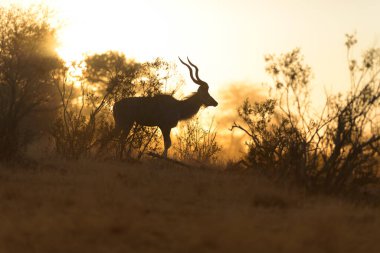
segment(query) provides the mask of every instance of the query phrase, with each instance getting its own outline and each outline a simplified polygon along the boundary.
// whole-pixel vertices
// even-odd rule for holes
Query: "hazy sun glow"
[[[69,1],[55,2],[56,8],[59,10],[59,14],[65,22],[60,34],[61,46],[59,49],[61,56],[68,60],[76,59],[85,53],[103,52],[107,50],[115,50],[124,52],[129,57],[136,58],[139,60],[147,60],[153,58],[156,51],[165,55],[167,48],[165,48],[167,35],[165,35],[165,20],[157,18],[154,12],[141,1],[135,1],[132,7],[123,1],[71,1],[76,4],[70,5]]]
[[[259,83],[268,80],[264,70],[264,54],[286,52],[296,47],[300,47],[307,63],[313,68],[315,79],[314,93],[321,94],[325,89],[333,91],[341,90],[348,86],[348,78],[344,43],[345,33],[357,32],[360,43],[358,49],[363,50],[371,46],[377,45],[380,34],[378,10],[380,10],[380,0],[331,0],[269,0],[265,1],[255,0],[109,0],[0,0],[5,4],[18,4],[27,5],[41,2],[55,10],[55,18],[63,23],[59,33],[60,45],[58,52],[65,60],[74,60],[80,58],[83,53],[103,52],[107,50],[123,51],[127,56],[139,60],[148,60],[159,57],[178,63],[177,56],[190,57],[200,68],[201,78],[209,82],[211,90],[216,90],[235,82]],[[178,68],[187,76],[186,69]]]

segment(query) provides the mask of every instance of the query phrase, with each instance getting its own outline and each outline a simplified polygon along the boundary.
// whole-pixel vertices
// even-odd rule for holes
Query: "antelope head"
[[[214,107],[218,105],[218,102],[208,93],[209,88],[208,84],[200,79],[198,75],[199,70],[197,66],[195,65],[187,58],[189,64],[185,63],[180,57],[179,59],[182,64],[186,65],[188,68],[190,72],[190,76],[194,83],[198,84],[199,86],[198,91],[197,89],[197,94],[201,99],[202,104],[206,106],[214,106]],[[191,66],[195,68],[195,76],[194,78],[193,71],[191,67]]]

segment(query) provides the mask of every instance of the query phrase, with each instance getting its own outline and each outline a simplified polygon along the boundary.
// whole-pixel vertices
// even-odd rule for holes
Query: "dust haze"
[[[238,82],[229,84],[219,91],[218,97],[221,102],[215,113],[215,120],[217,124],[218,132],[218,138],[223,147],[223,154],[226,159],[238,160],[247,150],[245,143],[248,139],[240,130],[230,130],[233,123],[239,120],[237,111],[245,99],[248,99],[251,103],[263,101],[266,97],[267,93],[266,89],[255,83]]]

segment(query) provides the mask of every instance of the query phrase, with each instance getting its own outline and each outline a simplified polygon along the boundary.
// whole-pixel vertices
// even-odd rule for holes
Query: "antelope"
[[[207,83],[201,80],[198,75],[198,67],[195,65],[187,58],[189,64],[186,63],[179,58],[180,62],[186,66],[189,70],[192,81],[200,86],[197,91],[185,99],[179,101],[170,95],[158,95],[151,97],[133,97],[125,98],[115,103],[113,107],[113,115],[115,123],[115,130],[119,132],[122,131],[124,136],[128,136],[129,133],[134,123],[144,126],[158,126],[162,133],[164,141],[164,150],[162,154],[163,158],[167,158],[167,152],[171,145],[170,133],[172,128],[177,126],[179,121],[188,119],[195,115],[202,106],[217,106],[218,102],[210,95],[208,91],[209,87]],[[195,78],[191,67],[191,65],[195,70]]]

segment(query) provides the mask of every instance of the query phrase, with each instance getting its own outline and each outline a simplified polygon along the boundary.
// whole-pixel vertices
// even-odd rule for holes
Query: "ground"
[[[154,160],[136,164],[117,162],[100,162],[84,160],[75,162],[55,161],[46,161],[44,166],[34,166],[30,168],[10,167],[0,166],[0,251],[5,253],[34,252],[42,253],[99,252],[309,252],[380,252],[380,208],[331,197],[313,196],[282,186],[275,186],[267,180],[249,171],[223,171],[216,169],[184,168],[165,161]]]

